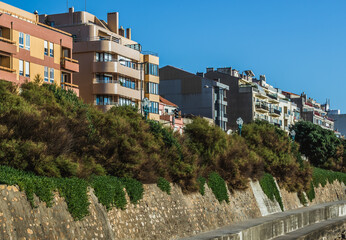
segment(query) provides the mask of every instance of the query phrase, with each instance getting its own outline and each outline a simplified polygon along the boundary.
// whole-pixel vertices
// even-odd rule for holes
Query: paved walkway
[[[341,204],[346,204],[346,200],[334,202],[310,206],[278,213],[242,222],[235,224],[230,225],[211,231],[199,234],[195,236],[179,239],[182,240],[208,240],[219,237],[231,234],[236,234],[246,229],[262,224],[266,222],[271,222],[294,214],[298,214],[310,211],[316,209],[321,209],[330,206]],[[325,226],[332,223],[327,221],[330,221],[328,220],[313,224],[300,230],[308,229],[309,226],[313,230],[313,226],[317,224],[321,224],[319,228],[325,225]],[[341,221],[346,219],[346,215],[337,219]],[[296,239],[296,236],[292,238],[283,238],[281,239]],[[301,234],[307,234],[302,232]],[[334,220],[337,220],[336,217]],[[286,236],[288,236],[289,232]],[[297,232],[299,231],[294,231]],[[281,238],[276,238],[279,239]]]

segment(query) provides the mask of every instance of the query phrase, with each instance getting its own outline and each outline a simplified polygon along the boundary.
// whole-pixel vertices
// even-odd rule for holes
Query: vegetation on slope
[[[70,210],[75,219],[79,219],[87,214],[88,203],[86,195],[88,186],[92,186],[99,201],[109,209],[114,206],[123,209],[126,205],[124,187],[132,203],[137,203],[143,196],[143,183],[157,183],[165,192],[170,193],[170,182],[177,184],[186,192],[193,192],[199,190],[203,195],[205,183],[211,188],[219,201],[229,201],[226,185],[230,191],[247,188],[249,178],[260,180],[265,172],[270,174],[278,180],[279,185],[290,191],[307,191],[310,187],[312,170],[309,164],[300,158],[299,145],[291,142],[285,133],[272,125],[264,122],[255,122],[243,126],[243,137],[236,135],[228,135],[218,127],[211,125],[204,119],[197,118],[185,128],[185,133],[180,135],[156,122],[144,120],[136,108],[128,106],[124,107],[114,107],[104,114],[93,106],[86,104],[70,91],[63,90],[53,85],[41,84],[32,82],[23,84],[20,89],[8,82],[0,81],[0,165],[9,166],[23,171],[6,168],[2,174],[11,174],[15,177],[1,178],[2,183],[19,185],[27,194],[29,201],[35,206],[33,199],[34,192],[48,207],[51,203],[52,191],[58,191],[66,199]],[[342,152],[340,147],[335,154]],[[77,195],[82,196],[75,200]]]
[[[315,124],[308,122],[301,121],[292,126],[296,133],[296,140],[301,146],[301,152],[309,159],[310,163],[316,167],[324,168],[330,170],[346,172],[346,141],[341,139],[337,138],[333,131],[327,130]]]

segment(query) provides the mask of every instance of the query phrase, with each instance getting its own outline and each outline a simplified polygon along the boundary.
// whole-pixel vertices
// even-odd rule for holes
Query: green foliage
[[[229,196],[228,196],[226,184],[224,180],[220,175],[215,172],[213,172],[209,174],[208,181],[208,185],[212,190],[215,196],[218,200],[221,203],[223,200],[229,203]]]
[[[94,176],[91,181],[91,185],[94,189],[95,194],[97,197],[100,203],[105,206],[107,210],[110,210],[114,206],[121,209],[125,209],[125,207],[127,203],[125,196],[124,187],[122,183],[118,178],[110,176]]]
[[[315,197],[315,191],[314,189],[320,185],[323,187],[329,182],[331,184],[335,181],[337,181],[346,185],[346,173],[338,172],[336,172],[319,168],[314,168],[313,171],[313,179],[311,183],[311,187],[307,193],[309,200],[312,201]]]
[[[45,202],[47,207],[51,207],[53,199],[53,192],[58,190],[61,196],[65,198],[69,211],[75,220],[79,220],[88,214],[88,208],[89,204],[87,196],[87,184],[84,180],[75,178],[52,178],[37,176],[33,174],[19,170],[17,170],[7,166],[0,166],[0,183],[10,185],[18,185],[20,189],[25,191],[28,200],[33,208],[37,206],[34,200],[34,194],[40,199],[38,200]]]
[[[307,189],[311,180],[311,168],[307,163],[302,161],[299,151],[299,147],[296,143],[292,143],[290,139],[284,131],[265,121],[257,121],[243,126],[243,135],[250,149],[255,152],[264,162],[264,170],[272,175],[277,179],[279,184],[290,191],[302,191]]]
[[[121,181],[125,187],[126,189],[126,191],[130,199],[131,203],[136,204],[143,198],[143,194],[144,190],[143,185],[142,183],[134,179],[130,178],[122,178]]]
[[[204,177],[200,177],[198,178],[199,188],[199,192],[200,192],[203,197],[205,193],[205,187],[206,179]]]
[[[315,124],[308,122],[300,121],[294,125],[293,129],[295,130],[296,134],[295,140],[301,145],[301,151],[309,160],[315,167],[319,167],[332,170],[346,172],[345,156],[344,149],[344,143],[342,143],[340,139],[336,137],[333,131],[327,130]]]
[[[315,189],[312,181],[311,180],[310,187],[310,188],[307,192],[307,196],[310,202],[312,202],[312,201],[315,197]]]
[[[191,147],[201,156],[203,165],[213,164],[217,161],[217,157],[224,152],[227,145],[227,136],[222,130],[222,129],[217,126],[211,126],[208,121],[202,118],[197,118],[190,124],[186,125],[185,132],[189,137],[191,141]]]
[[[165,179],[161,177],[158,180],[157,185],[161,190],[165,192],[169,195],[170,195],[171,187],[169,182]]]
[[[305,206],[307,205],[307,200],[303,192],[301,191],[300,190],[297,194],[297,195],[299,199],[301,204]]]
[[[72,216],[76,220],[80,220],[85,216],[89,214],[88,208],[90,203],[89,203],[87,194],[88,188],[87,190],[88,185],[86,181],[82,179],[76,178],[59,178],[55,181],[57,182],[57,187],[61,196],[64,197],[68,207],[68,209]]]
[[[268,197],[270,200],[274,201],[274,199],[278,202],[282,211],[284,211],[284,209],[282,201],[279,190],[272,175],[268,173],[265,173],[259,182],[261,187],[263,191]]]

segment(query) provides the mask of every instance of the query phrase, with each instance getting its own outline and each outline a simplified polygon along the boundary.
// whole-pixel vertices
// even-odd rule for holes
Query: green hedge
[[[165,179],[161,177],[158,180],[157,185],[161,190],[165,192],[169,195],[170,195],[171,187],[169,182]]]
[[[315,197],[315,187],[319,187],[320,183],[323,188],[328,182],[332,184],[335,181],[339,181],[340,183],[344,183],[346,186],[346,173],[338,172],[336,172],[319,168],[314,168],[313,171],[312,181],[311,184],[310,189],[307,193],[308,199],[309,197],[310,203]]]
[[[229,196],[228,196],[226,184],[224,180],[218,173],[214,172],[213,172],[209,174],[208,181],[208,185],[212,190],[215,196],[218,200],[221,203],[223,200],[229,203]]]
[[[274,201],[275,198],[277,202],[278,202],[282,211],[284,211],[283,205],[279,190],[272,175],[268,173],[265,173],[262,177],[259,182],[261,187],[263,191],[268,197],[270,200]]]
[[[203,197],[205,193],[205,187],[206,179],[204,177],[200,177],[196,180],[198,180],[199,186],[199,192],[200,192]]]
[[[58,191],[61,197],[64,197],[68,207],[68,210],[76,221],[89,214],[88,208],[90,204],[87,193],[89,185],[94,188],[94,192],[100,203],[104,205],[108,210],[114,206],[124,210],[127,203],[124,190],[125,188],[132,203],[136,204],[143,196],[143,185],[136,180],[129,178],[118,179],[118,178],[110,176],[94,176],[88,181],[77,178],[50,178],[41,176],[37,176],[31,173],[5,166],[0,166],[0,184],[14,185],[18,185],[21,191],[25,191],[28,200],[32,207],[38,207],[34,200],[34,194],[38,197],[40,201],[45,202],[47,207],[51,207],[53,202],[54,191]]]

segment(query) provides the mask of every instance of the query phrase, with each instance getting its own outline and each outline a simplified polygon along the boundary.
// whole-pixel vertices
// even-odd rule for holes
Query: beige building
[[[329,130],[334,131],[334,120],[331,118],[327,116],[327,112],[321,104],[317,102],[313,99],[309,97],[309,99],[305,93],[303,93],[300,95],[288,92],[284,92],[284,94],[299,106],[301,112],[300,112],[303,120],[312,122],[313,123],[320,126],[325,129]]]
[[[65,31],[71,33],[74,39],[73,49],[74,57],[79,60],[81,71],[73,75],[80,88],[80,96],[87,102],[95,105],[104,111],[106,111],[115,105],[141,105],[141,101],[145,96],[151,101],[149,119],[159,120],[159,94],[158,90],[159,78],[159,57],[155,54],[144,54],[139,43],[131,40],[131,28],[125,29],[119,26],[119,14],[116,12],[107,14],[107,22],[99,19],[95,16],[87,12],[75,12],[71,7],[68,13],[48,15],[40,15],[41,22]]]
[[[78,94],[78,86],[73,83],[72,73],[79,71],[78,61],[72,59],[72,35],[68,33],[52,27],[41,24],[38,20],[38,15],[30,13],[0,1],[0,79],[13,82],[19,84],[32,80],[39,74],[45,83],[54,83],[66,89],[71,89]]]
[[[215,71],[214,68],[208,68],[204,76],[208,78],[228,85],[230,90],[227,90],[227,109],[226,113],[228,118],[228,127],[234,130],[238,127],[235,121],[240,117],[243,119],[244,123],[249,123],[257,119],[266,121],[279,127],[287,132],[289,131],[290,126],[295,124],[299,119],[299,110],[296,104],[292,102],[282,94],[281,90],[273,87],[266,82],[266,77],[262,74],[259,79],[256,79],[254,74],[250,69],[241,73],[237,70],[227,66],[227,68],[217,68]]]

